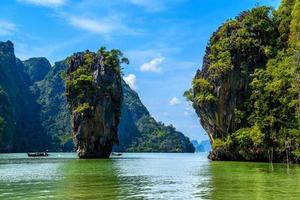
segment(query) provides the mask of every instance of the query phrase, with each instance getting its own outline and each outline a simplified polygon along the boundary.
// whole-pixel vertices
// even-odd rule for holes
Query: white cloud
[[[15,24],[11,22],[3,20],[0,20],[0,34],[1,36],[5,36],[12,35],[16,30],[17,29]]]
[[[123,77],[124,81],[129,85],[131,89],[135,90],[137,89],[136,80],[136,76],[134,74],[130,74],[128,75]]]
[[[181,103],[179,99],[177,97],[173,97],[169,102],[170,105],[173,106],[179,105]]]
[[[150,11],[158,11],[163,10],[165,6],[161,0],[130,0],[131,3],[136,5],[139,6],[143,7]]]
[[[122,24],[118,18],[114,16],[105,18],[100,20],[93,19],[82,17],[78,17],[72,16],[68,18],[70,24],[75,27],[94,33],[102,34],[115,33],[120,33],[128,35],[137,34],[139,33],[130,28]]]
[[[164,60],[165,58],[161,56],[159,56],[155,58],[148,62],[143,64],[143,65],[140,66],[140,70],[143,72],[161,72],[161,68],[159,66]]]
[[[33,4],[38,6],[53,7],[58,7],[63,5],[67,2],[64,0],[19,0],[17,1],[26,3],[30,4]]]
[[[72,17],[68,20],[70,20],[71,25],[91,32],[103,34],[104,33],[108,33],[113,31],[117,28],[110,23],[103,21],[99,21],[91,19],[76,17]]]
[[[172,6],[182,3],[186,2],[188,0],[129,0],[129,2],[133,4],[144,8],[148,11],[153,12],[162,11]]]

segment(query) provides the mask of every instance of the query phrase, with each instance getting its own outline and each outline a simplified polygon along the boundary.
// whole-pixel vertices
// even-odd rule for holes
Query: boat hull
[[[35,152],[31,153],[27,153],[28,157],[47,157],[49,154],[46,152]]]

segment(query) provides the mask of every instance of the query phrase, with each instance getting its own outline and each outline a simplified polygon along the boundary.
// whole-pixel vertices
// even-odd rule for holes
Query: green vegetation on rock
[[[192,101],[197,113],[201,119],[201,123],[209,135],[213,148],[210,158],[216,160],[231,160],[298,161],[299,157],[300,125],[299,75],[300,61],[299,44],[300,34],[300,0],[284,0],[277,11],[267,7],[258,7],[242,13],[237,17],[224,23],[211,38],[204,59],[202,70],[197,72],[191,89],[184,94]]]
[[[34,92],[37,97],[37,101],[41,106],[40,118],[41,118],[43,128],[48,135],[51,136],[51,144],[47,149],[54,151],[73,151],[73,142],[70,136],[71,131],[70,122],[70,115],[68,107],[66,100],[64,81],[61,77],[62,72],[65,72],[67,65],[66,61],[62,61],[60,62],[56,62],[42,81],[40,81],[34,84]]]
[[[150,115],[145,115],[136,122],[137,128],[140,132],[139,137],[135,138],[126,151],[135,152],[194,152],[195,150],[192,144],[187,137],[186,137],[181,133],[177,131],[172,125],[166,126],[160,122],[156,122]]]
[[[216,101],[216,98],[212,91],[213,89],[213,85],[207,80],[203,78],[195,78],[193,81],[193,89],[185,92],[184,94],[188,100],[191,100],[198,103],[199,104],[210,103]],[[197,95],[193,96],[192,91],[197,91]]]
[[[47,59],[43,57],[34,57],[36,58],[31,58],[22,62],[24,66],[24,68],[26,72],[29,76],[32,82],[42,81],[49,71],[51,67],[51,65]]]
[[[71,68],[67,69],[72,71],[67,75],[65,80],[66,84],[66,93],[67,99],[72,98],[71,95],[76,98],[76,106],[78,108],[74,108],[74,112],[82,112],[89,109],[90,103],[86,102],[86,100],[90,101],[94,96],[97,89],[95,82],[96,81],[103,83],[106,81],[105,77],[101,79],[100,75],[101,76],[106,73],[107,74],[112,74],[111,72],[115,73],[118,78],[121,79],[121,64],[124,63],[129,64],[128,58],[123,57],[122,51],[114,49],[108,52],[105,47],[101,47],[96,54],[92,52],[86,51],[83,55],[83,63],[74,70],[73,72]],[[107,95],[113,95],[114,92],[116,92],[115,84],[113,82],[110,86],[109,84],[104,88],[99,89]],[[97,64],[101,65],[98,77],[93,77],[93,72],[100,66],[95,66],[94,62],[98,59],[101,60]],[[73,64],[73,58],[80,54],[76,53],[68,59],[69,64]]]

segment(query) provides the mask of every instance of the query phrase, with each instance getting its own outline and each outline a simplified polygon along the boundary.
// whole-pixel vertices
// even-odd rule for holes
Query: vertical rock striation
[[[88,51],[84,53],[76,53],[69,58],[69,64],[66,76],[66,90],[67,100],[71,112],[72,130],[73,139],[79,158],[108,158],[112,150],[113,144],[118,143],[117,129],[120,119],[123,96],[121,81],[120,66],[121,62],[128,62],[128,59],[122,57],[122,53],[118,50],[106,51],[102,47],[96,54]]]

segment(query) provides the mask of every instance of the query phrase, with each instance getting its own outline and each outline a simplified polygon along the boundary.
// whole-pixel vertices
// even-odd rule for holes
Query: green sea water
[[[300,199],[300,167],[296,165],[287,166],[283,164],[254,163],[242,162],[212,162],[207,159],[205,154],[131,153],[124,153],[122,156],[104,160],[81,160],[73,153],[51,153],[51,157],[43,158],[28,158],[26,154],[0,154],[0,199],[59,199],[63,200],[74,199],[186,199],[216,199],[220,200],[251,199],[269,199],[273,200]]]

